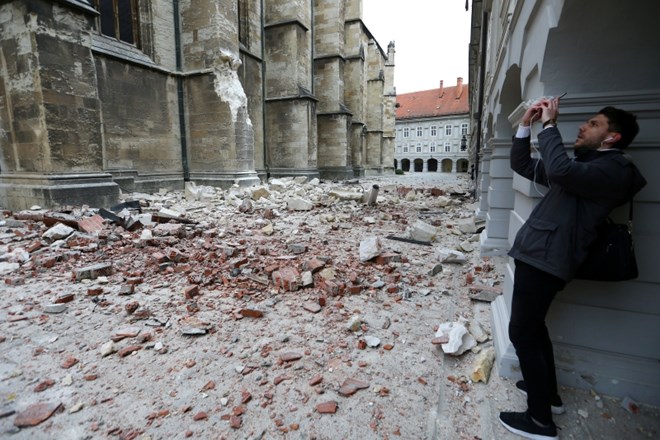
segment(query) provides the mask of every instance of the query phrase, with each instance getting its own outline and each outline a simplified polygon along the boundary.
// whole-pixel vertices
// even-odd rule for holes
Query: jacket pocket
[[[559,224],[535,218],[529,218],[521,230],[518,247],[521,252],[529,257],[540,260],[549,261],[549,255],[556,254],[556,250],[552,248]]]

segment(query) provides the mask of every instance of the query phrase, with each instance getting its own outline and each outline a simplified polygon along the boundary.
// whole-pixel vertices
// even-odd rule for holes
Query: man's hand
[[[556,123],[557,118],[559,113],[558,110],[559,102],[559,98],[555,98],[551,100],[545,100],[540,103],[542,107],[541,120],[544,125],[548,122]]]
[[[541,103],[536,103],[528,108],[523,116],[521,125],[526,127],[530,125],[533,121],[537,121],[541,118],[542,114],[542,110]]]

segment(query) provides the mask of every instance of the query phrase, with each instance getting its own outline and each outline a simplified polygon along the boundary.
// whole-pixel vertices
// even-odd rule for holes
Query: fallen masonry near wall
[[[488,303],[500,291],[500,276],[490,260],[480,258],[474,250],[481,226],[473,218],[474,207],[461,180],[440,186],[407,185],[396,180],[329,182],[284,177],[260,186],[222,190],[188,184],[186,191],[127,195],[120,205],[98,209],[74,206],[53,211],[38,209],[4,213],[0,222],[0,272],[4,285],[0,305],[0,346],[4,355],[0,380],[13,397],[0,408],[0,432],[38,433],[62,438],[65,432],[91,437],[99,433],[124,438],[176,436],[231,438],[269,438],[273,434],[299,431],[309,438],[329,438],[323,433],[334,432],[341,438],[375,435],[424,438],[428,415],[438,403],[438,386],[452,388],[449,399],[461,400],[475,386],[469,376],[487,383],[490,354]],[[469,347],[441,332],[443,323],[461,323],[474,338]],[[473,421],[458,419],[456,429],[468,432]],[[442,351],[450,345],[460,351],[449,357]]]

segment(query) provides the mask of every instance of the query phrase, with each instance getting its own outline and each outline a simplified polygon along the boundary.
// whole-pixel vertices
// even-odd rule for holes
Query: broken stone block
[[[265,235],[269,236],[273,234],[274,232],[274,228],[272,224],[270,223],[267,224],[267,225],[262,228],[262,233]]]
[[[0,262],[0,275],[3,275],[8,274],[17,270],[21,267],[19,263],[14,263]]]
[[[67,237],[72,234],[75,230],[71,227],[65,225],[61,223],[57,223],[43,234],[43,238],[45,238],[53,241],[63,239]]]
[[[415,240],[422,241],[430,242],[434,241],[438,233],[437,228],[431,225],[420,220],[417,220],[410,230],[410,237]]]
[[[366,336],[365,337],[365,341],[368,347],[375,348],[379,346],[381,342],[381,340],[377,337],[368,335]]]
[[[473,319],[466,323],[469,332],[470,332],[477,342],[482,343],[489,339],[488,333],[484,330],[481,324],[477,320]]]
[[[474,248],[471,242],[466,240],[459,244],[460,249],[465,252],[472,252]]]
[[[308,211],[313,209],[313,203],[307,200],[303,199],[299,197],[295,197],[287,199],[287,207],[289,210],[300,211]]]
[[[112,263],[99,263],[94,265],[93,265],[74,270],[74,278],[77,282],[83,279],[95,279],[102,275],[106,276],[112,274]]]
[[[302,273],[301,278],[301,283],[303,287],[312,287],[314,284],[313,276],[311,271],[306,271]]]
[[[368,261],[377,256],[381,254],[381,240],[377,237],[369,237],[361,241],[359,249],[360,261],[364,262]]]
[[[470,285],[468,296],[473,300],[488,302],[492,302],[499,296],[502,294],[502,289],[501,287],[482,285]]]
[[[477,228],[474,217],[463,219],[459,219],[456,224],[456,228],[465,234],[473,234],[477,232]]]
[[[252,212],[253,208],[252,202],[248,199],[244,199],[239,206],[239,211],[243,213],[248,213]]]
[[[362,202],[364,193],[360,192],[354,192],[338,190],[337,189],[328,191],[328,196],[336,198],[341,201],[351,201]]]
[[[476,359],[473,366],[472,371],[470,376],[473,382],[482,381],[480,382],[488,383],[489,377],[491,372],[495,357],[495,352],[493,348],[489,348],[479,353]]]
[[[55,303],[57,304],[49,304],[45,305],[43,309],[44,313],[55,314],[61,313],[65,311],[68,307],[64,304],[59,304]]]
[[[440,325],[435,335],[436,338],[447,336],[449,341],[441,346],[444,353],[458,356],[478,345],[476,341],[463,324],[456,322],[448,322]]]
[[[183,224],[173,223],[159,223],[153,230],[153,234],[156,236],[172,236],[183,237],[185,234],[185,227]]]
[[[447,263],[462,264],[467,262],[467,258],[463,253],[459,251],[446,248],[442,248],[436,250],[439,260],[443,263]]]
[[[252,191],[251,196],[252,200],[256,201],[260,199],[261,198],[267,199],[270,197],[270,193],[267,188],[263,186],[259,186],[251,189]]]

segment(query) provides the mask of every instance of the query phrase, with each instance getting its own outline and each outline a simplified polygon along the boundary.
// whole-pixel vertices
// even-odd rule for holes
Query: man
[[[589,244],[595,239],[597,226],[603,223],[612,209],[629,201],[647,183],[638,169],[622,152],[639,133],[635,115],[612,107],[606,107],[580,127],[574,147],[575,158],[571,159],[567,154],[557,127],[559,99],[541,100],[526,111],[513,142],[510,167],[517,173],[535,182],[550,188],[518,233],[509,255],[515,259],[515,270],[509,336],[516,350],[523,378],[516,385],[527,397],[528,410],[522,413],[502,412],[499,419],[506,429],[524,437],[538,440],[557,439],[557,430],[551,414],[563,413],[563,405],[558,393],[552,344],[545,323],[545,316],[555,295],[572,279],[578,267],[586,257]],[[538,138],[541,159],[532,159],[530,155],[531,124],[536,121],[543,123]]]

